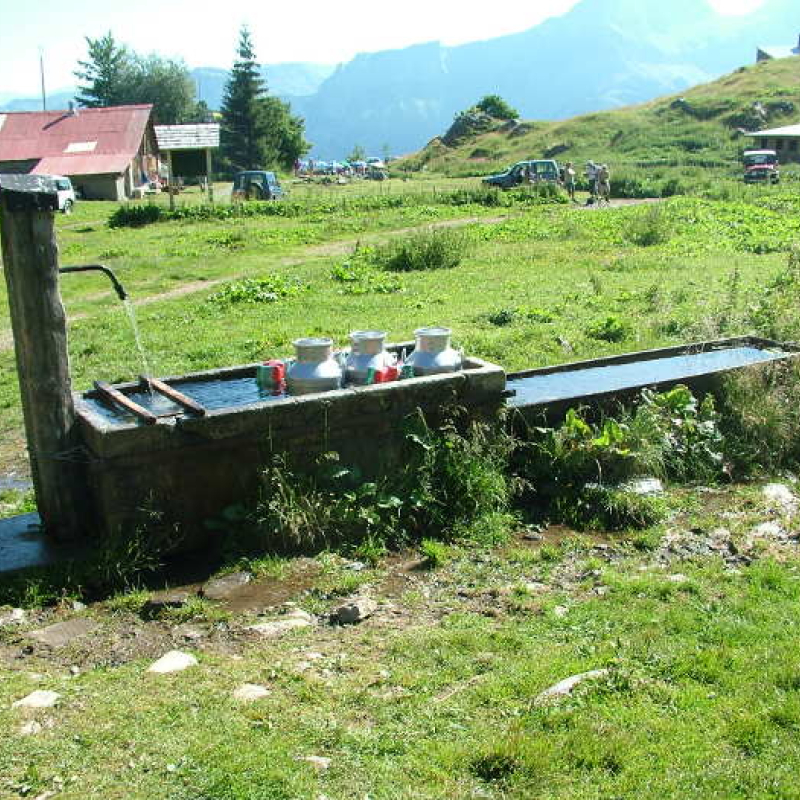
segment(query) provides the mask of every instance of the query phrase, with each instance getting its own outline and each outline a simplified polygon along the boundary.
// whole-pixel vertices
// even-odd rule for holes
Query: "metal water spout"
[[[124,288],[113,272],[107,266],[99,265],[86,265],[63,267],[59,269],[59,273],[66,273],[90,271],[99,271],[106,275],[110,280],[120,300],[124,302],[128,296]]]

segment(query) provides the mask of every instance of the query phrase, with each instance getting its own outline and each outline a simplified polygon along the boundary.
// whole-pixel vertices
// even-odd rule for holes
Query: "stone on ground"
[[[263,698],[270,694],[270,690],[263,686],[259,685],[246,683],[236,689],[233,693],[234,699],[245,702],[253,702]]]
[[[211,600],[223,601],[227,599],[242,587],[248,584],[252,580],[252,576],[249,572],[241,571],[232,573],[210,580],[202,587],[200,591],[203,596]]]
[[[21,736],[29,736],[36,735],[43,731],[43,725],[39,722],[35,720],[29,720],[20,726],[17,733]]]
[[[245,629],[266,638],[280,636],[293,629],[308,627],[313,624],[313,618],[307,613],[299,609],[292,609],[282,617],[278,619],[250,625]]]
[[[779,483],[772,483],[764,486],[762,491],[765,498],[768,502],[781,507],[784,512],[789,513],[797,512],[800,502],[797,497],[787,485]]]
[[[26,614],[24,610],[20,608],[12,608],[8,609],[0,610],[0,627],[22,624],[26,621]]]
[[[32,708],[32,709],[53,707],[62,696],[54,691],[46,690],[36,690],[25,697],[12,703],[12,708]]]
[[[191,654],[176,650],[168,652],[151,665],[147,671],[152,673],[161,674],[166,674],[181,671],[198,664],[196,657]]]
[[[331,763],[331,759],[326,757],[312,755],[299,757],[296,759],[299,761],[304,761],[310,764],[320,771],[329,769]]]
[[[642,496],[657,496],[665,494],[662,482],[658,479],[653,477],[636,479],[624,484],[621,488],[625,491]]]
[[[377,609],[377,604],[373,599],[366,597],[357,597],[342,605],[335,610],[332,615],[332,621],[341,624],[356,624],[370,617]]]
[[[562,680],[540,693],[535,699],[535,705],[543,705],[557,701],[570,695],[577,686],[587,681],[596,680],[607,676],[609,673],[609,669],[598,669],[574,675]]]
[[[58,648],[66,646],[75,640],[97,629],[100,625],[95,621],[86,617],[80,617],[51,625],[44,628],[28,632],[27,636],[51,648]]]
[[[189,599],[197,594],[196,592],[186,589],[168,589],[151,594],[143,608],[143,612],[148,615],[154,615],[171,608],[179,608],[186,604]]]

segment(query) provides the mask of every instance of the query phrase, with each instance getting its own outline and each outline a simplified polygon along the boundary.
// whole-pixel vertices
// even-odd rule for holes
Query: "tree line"
[[[214,121],[215,116],[203,101],[196,100],[195,85],[183,60],[165,58],[155,54],[141,55],[115,40],[111,31],[96,40],[86,36],[88,54],[86,60],[79,61],[75,74],[81,83],[76,96],[79,105],[90,108],[137,104],[153,104],[153,120],[158,124],[198,123]],[[221,135],[220,146],[223,170],[231,172],[250,169],[289,168],[311,147],[304,139],[304,120],[291,113],[290,105],[269,93],[260,71],[249,30],[246,26],[241,29],[234,63],[226,86],[220,111]]]

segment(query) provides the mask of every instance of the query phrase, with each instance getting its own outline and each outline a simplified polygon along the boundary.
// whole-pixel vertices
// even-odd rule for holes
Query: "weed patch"
[[[226,307],[243,303],[251,304],[272,303],[285,298],[297,296],[308,288],[297,280],[290,280],[276,274],[256,278],[246,278],[242,280],[229,283],[207,298],[207,303],[222,307]]]
[[[394,272],[408,272],[456,268],[460,264],[466,252],[467,241],[463,232],[445,229],[439,230],[432,230],[411,234],[394,240],[375,249],[374,260],[384,269]]]

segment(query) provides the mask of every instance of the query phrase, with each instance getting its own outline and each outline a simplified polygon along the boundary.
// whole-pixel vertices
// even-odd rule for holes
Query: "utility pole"
[[[40,47],[40,70],[41,86],[42,106],[42,110],[47,111],[46,102],[45,77],[43,59],[43,51]]]

